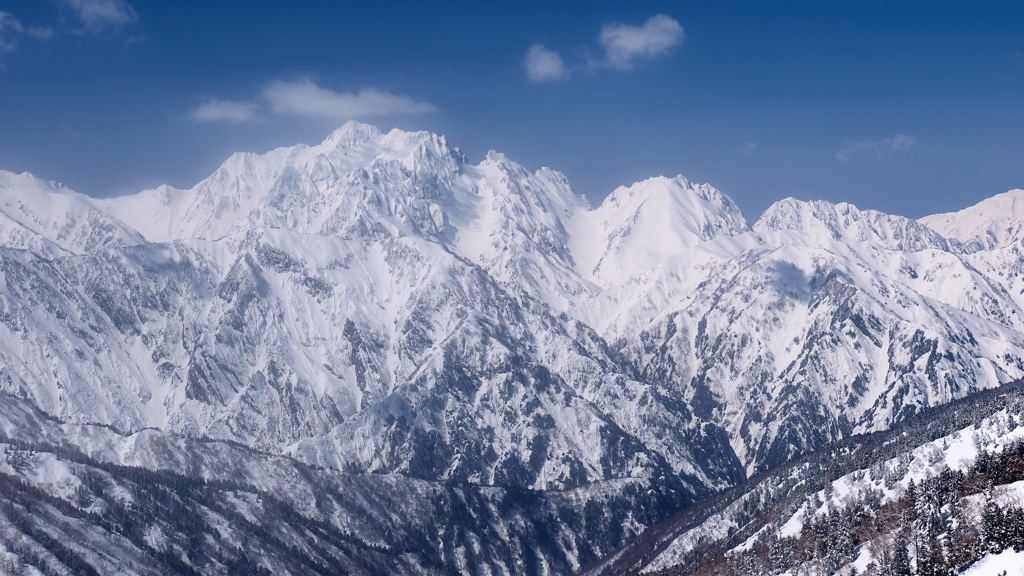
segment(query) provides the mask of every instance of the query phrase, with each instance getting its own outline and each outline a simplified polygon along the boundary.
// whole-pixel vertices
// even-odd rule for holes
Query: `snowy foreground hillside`
[[[440,136],[348,123],[320,144],[233,155],[215,173],[187,191],[166,186],[121,198],[95,200],[30,175],[0,172],[0,421],[5,423],[1,541],[12,564],[44,573],[86,564],[101,573],[257,571],[286,572],[397,572],[564,573],[582,570],[694,503],[812,450],[864,433],[889,429],[922,411],[1024,378],[1024,263],[1022,190],[1000,195],[962,212],[912,220],[839,204],[782,200],[750,225],[732,199],[710,186],[662,176],[616,189],[596,208],[574,193],[564,175],[546,168],[532,173],[495,151],[474,165]]]

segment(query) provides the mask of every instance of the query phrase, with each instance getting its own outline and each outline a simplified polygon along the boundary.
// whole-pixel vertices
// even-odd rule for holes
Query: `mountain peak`
[[[708,184],[694,184],[679,174],[672,178],[661,176],[654,177],[635,183],[628,187],[620,186],[609,195],[597,210],[612,212],[629,212],[631,218],[642,210],[655,208],[672,221],[672,229],[693,235],[697,242],[709,240],[723,232],[731,235],[746,231],[748,226],[739,208],[731,198]],[[711,222],[721,220],[722,227]]]
[[[328,145],[333,148],[349,147],[353,145],[369,142],[383,135],[381,130],[375,126],[358,122],[358,121],[351,120],[332,132],[323,142],[324,145]]]
[[[921,218],[920,222],[947,237],[956,239],[966,244],[975,246],[980,249],[989,250],[1004,247],[1024,239],[1024,189],[1015,189],[989,198],[961,211],[932,215]]]
[[[0,170],[0,189],[12,189],[19,186],[32,186],[33,188],[42,189],[52,193],[65,194],[72,192],[62,185],[56,182],[43,180],[28,172],[17,173],[5,170]]]
[[[599,207],[581,216],[572,253],[584,272],[602,282],[620,282],[631,276],[650,270],[669,257],[704,242],[720,236],[734,236],[750,230],[737,205],[726,195],[707,184],[693,184],[681,176],[671,178],[660,176],[618,188],[609,195]]]

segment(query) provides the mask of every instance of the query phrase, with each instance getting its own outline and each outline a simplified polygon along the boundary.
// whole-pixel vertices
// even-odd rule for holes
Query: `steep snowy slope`
[[[573,485],[607,477],[660,474],[666,457],[673,472],[698,477],[693,486],[728,484],[738,474],[729,459],[694,465],[694,450],[728,454],[727,444],[692,420],[673,417],[648,397],[649,417],[663,413],[660,425],[642,426],[624,419],[648,387],[629,378],[629,367],[608,356],[587,329],[521,306],[479,269],[420,239],[399,239],[371,244],[278,231],[248,233],[216,243],[195,241],[149,246],[48,263],[21,252],[0,250],[3,306],[2,389],[32,399],[45,411],[73,422],[99,421],[131,430],[152,426],[193,436],[208,435],[278,451],[290,444],[331,434],[297,453],[344,470],[406,472],[412,476],[543,487]],[[658,455],[636,440],[638,436],[673,440]],[[693,433],[704,440],[684,442]],[[289,253],[307,254],[302,262]]]
[[[589,207],[584,198],[575,195],[564,175],[546,168],[532,174],[500,154],[491,152],[479,166],[465,166],[462,181],[466,191],[462,196],[463,204],[449,210],[451,221],[457,231],[453,248],[461,255],[482,266],[496,279],[519,289],[562,312],[596,293],[598,289],[579,275],[571,248],[572,222],[578,214],[586,213]]]
[[[605,287],[621,284],[635,276],[653,270],[666,259],[720,236],[735,236],[749,229],[738,207],[725,195],[708,185],[695,185],[678,175],[672,179],[660,177],[637,183],[630,187],[621,187],[612,192],[599,207],[589,212],[577,211],[570,227],[572,231],[571,249],[580,273]]]
[[[921,218],[920,222],[946,236],[983,250],[1007,247],[1024,239],[1024,190],[1016,189],[993,197],[958,212],[932,215]]]

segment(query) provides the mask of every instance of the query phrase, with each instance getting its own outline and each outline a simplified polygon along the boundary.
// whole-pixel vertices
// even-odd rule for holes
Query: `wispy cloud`
[[[263,96],[268,102],[272,111],[276,113],[335,118],[350,118],[390,114],[416,114],[436,111],[435,107],[429,103],[416,101],[409,97],[371,89],[363,89],[356,93],[348,92],[337,92],[319,86],[307,78],[295,82],[279,81],[272,82],[263,89]]]
[[[210,122],[225,121],[239,123],[258,119],[258,105],[250,102],[243,102],[223,101],[215,99],[211,99],[189,112],[189,116],[194,120],[201,122]]]
[[[752,142],[747,142],[740,147],[740,153],[746,155],[752,155],[758,152],[759,147],[756,143]]]
[[[569,73],[562,58],[558,53],[548,49],[542,43],[536,43],[530,47],[525,58],[525,64],[528,78],[534,82],[539,82],[568,79]]]
[[[13,51],[17,48],[19,38],[23,33],[37,40],[48,40],[53,37],[55,33],[53,29],[48,27],[24,27],[19,20],[9,13],[0,10],[0,58],[6,53]],[[0,60],[0,69],[4,65],[2,60]]]
[[[17,45],[17,41],[16,37],[22,32],[23,28],[20,22],[12,15],[4,11],[0,11],[0,55],[15,49]]]
[[[632,70],[641,62],[667,55],[683,43],[684,30],[677,20],[662,14],[650,18],[641,26],[612,22],[604,25],[598,36],[601,57],[590,56],[580,63],[571,67],[567,65],[559,53],[550,49],[539,43],[533,44],[526,53],[525,62],[528,79],[535,82],[569,79],[573,68],[593,72],[605,69]],[[591,48],[584,48],[581,52],[590,53],[597,51]]]
[[[63,4],[72,10],[82,22],[86,31],[95,32],[108,28],[121,26],[134,23],[138,20],[137,14],[132,6],[124,0],[62,0]]]
[[[191,119],[201,122],[213,122],[224,121],[237,123],[264,120],[260,114],[261,110],[281,115],[296,115],[337,119],[348,119],[391,114],[417,114],[437,111],[433,105],[407,97],[373,89],[363,89],[356,93],[335,91],[320,87],[307,77],[296,81],[274,81],[264,87],[260,97],[252,101],[228,101],[209,99],[188,113]]]
[[[874,151],[878,157],[882,157],[888,152],[895,152],[907,150],[914,144],[915,140],[910,136],[903,134],[898,134],[896,136],[879,141],[870,140],[860,141],[852,141],[845,143],[841,151],[836,154],[837,159],[841,162],[846,162],[852,156],[865,151]]]
[[[649,60],[669,53],[683,42],[684,30],[676,20],[666,15],[656,15],[647,20],[641,27],[619,23],[611,23],[604,26],[601,31],[599,41],[605,52],[605,64],[609,67],[622,70],[631,70],[639,60]]]

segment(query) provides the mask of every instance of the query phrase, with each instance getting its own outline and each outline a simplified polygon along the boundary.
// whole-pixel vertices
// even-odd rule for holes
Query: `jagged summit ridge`
[[[323,143],[315,146],[300,145],[277,149],[262,155],[241,152],[229,158],[210,176],[189,190],[168,189],[143,192],[135,196],[98,201],[107,212],[139,229],[150,230],[148,240],[158,242],[187,238],[216,239],[257,227],[285,228],[304,233],[345,233],[352,228],[381,234],[401,235],[405,227],[429,224],[430,217],[411,222],[409,213],[420,217],[425,210],[419,188],[399,185],[419,177],[437,179],[453,173],[461,159],[447,145],[442,137],[427,133],[408,133],[397,130],[384,134],[374,127],[350,122],[330,135]],[[390,182],[398,183],[401,194],[387,194]],[[419,231],[434,235],[439,232],[435,224]],[[166,208],[159,210],[149,209],[155,204]]]
[[[136,245],[146,242],[141,234],[96,208],[91,199],[56,183],[43,181],[28,173],[17,174],[0,170],[0,237],[4,246],[28,249],[38,254],[50,257],[66,254],[81,254],[104,248]]]
[[[243,153],[233,155],[212,175],[187,191],[165,187],[126,197],[94,201],[102,210],[146,233],[149,241],[162,242],[190,238],[215,240],[256,228],[282,228],[302,233],[374,238],[414,236],[443,244],[484,267],[502,281],[509,282],[563,311],[596,294],[598,287],[647,270],[663,258],[721,234],[736,235],[748,227],[733,200],[708,185],[695,185],[682,178],[655,178],[615,192],[596,210],[574,192],[564,174],[545,168],[532,173],[493,150],[478,165],[471,165],[440,136],[424,132],[408,133],[396,129],[386,134],[371,126],[350,121],[318,145],[281,148],[262,155]]]
[[[862,211],[848,203],[833,204],[825,201],[800,201],[791,197],[772,204],[752,227],[758,233],[781,232],[796,232],[820,238],[830,238],[837,242],[848,244],[870,244],[889,250],[912,252],[928,249],[962,252],[964,249],[956,239],[950,240],[928,226],[924,219],[920,222],[900,216],[894,216],[871,210]]]

